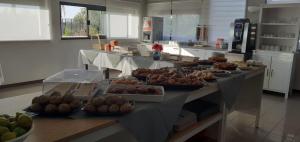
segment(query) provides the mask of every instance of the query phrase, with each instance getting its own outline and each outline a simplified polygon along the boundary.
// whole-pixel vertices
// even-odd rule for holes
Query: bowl
[[[8,141],[6,142],[21,142],[25,141],[27,137],[31,134],[34,128],[34,125],[32,125],[31,129],[29,131],[23,135],[19,137],[18,137],[15,139]]]

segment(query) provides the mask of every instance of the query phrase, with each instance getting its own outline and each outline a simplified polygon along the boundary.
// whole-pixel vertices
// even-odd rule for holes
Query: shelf
[[[276,26],[297,26],[297,24],[285,23],[262,23],[262,25]]]
[[[267,37],[261,36],[260,38],[268,39],[272,39],[285,40],[296,40],[296,38],[280,37]]]
[[[182,131],[172,134],[168,141],[171,142],[184,142],[192,137],[197,134],[221,120],[222,120],[222,113],[217,113],[201,121],[186,129]]]
[[[256,49],[256,51],[260,52],[264,52],[277,53],[295,53],[291,51],[292,52],[284,51],[276,51],[268,50]]]
[[[187,103],[191,102],[195,100],[197,100],[206,96],[214,93],[218,91],[219,91],[219,89],[217,85],[218,84],[210,84],[201,89],[195,91],[191,93],[187,99],[186,99],[185,103]]]

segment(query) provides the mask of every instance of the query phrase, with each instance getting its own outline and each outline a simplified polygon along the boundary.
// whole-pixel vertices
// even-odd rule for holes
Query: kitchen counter
[[[181,45],[180,46],[181,48],[185,48],[196,49],[208,50],[217,51],[221,51],[226,52],[229,50],[227,49],[219,49],[212,46],[204,47],[191,46]]]
[[[177,47],[184,48],[197,49],[208,50],[217,51],[221,51],[225,52],[229,50],[227,49],[220,49],[216,48],[213,46],[203,47],[195,46],[181,45],[177,46],[179,45],[161,44],[167,48],[170,47]],[[154,44],[148,43],[143,43],[139,45],[143,45],[148,46],[148,48],[152,46]]]

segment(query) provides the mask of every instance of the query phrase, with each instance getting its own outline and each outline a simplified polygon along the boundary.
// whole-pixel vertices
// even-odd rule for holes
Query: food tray
[[[191,62],[179,61],[175,61],[174,64],[181,67],[191,67],[198,66],[198,62]]]
[[[228,77],[232,74],[231,73],[230,71],[221,70],[222,72],[217,73],[219,72],[213,72],[213,74],[217,77],[222,77],[220,78]]]
[[[146,76],[142,76],[132,75],[134,77],[138,79],[138,80],[145,81],[147,80],[147,77]]]
[[[207,60],[199,60],[198,63],[200,65],[213,65],[215,63],[213,61]]]
[[[30,106],[24,109],[24,111],[29,115],[33,116],[46,117],[55,118],[64,117],[68,117],[74,114],[75,113],[79,112],[80,110],[80,108],[76,109],[69,113],[63,114],[55,113],[57,114],[49,114],[42,112],[44,113],[39,113],[33,112],[30,108]]]
[[[186,90],[186,91],[190,90],[194,90],[204,87],[204,84],[198,85],[171,85],[157,84],[148,84],[151,85],[157,85],[164,86],[162,87],[166,90]]]
[[[133,107],[132,111],[125,113],[120,112],[112,113],[109,112],[105,113],[97,113],[99,112],[95,113],[91,113],[84,111],[83,107],[81,110],[83,112],[84,112],[85,115],[90,116],[100,116],[98,117],[103,116],[113,116],[111,117],[116,116],[122,116],[128,114],[129,114],[134,111],[135,107],[136,107],[135,102],[136,101],[129,101],[129,102],[132,106]]]
[[[118,85],[111,85],[105,90],[104,94],[109,95],[119,95],[123,97],[128,100],[132,100],[138,102],[162,102],[164,99],[165,94],[164,89],[162,86],[145,85],[133,85],[136,86],[141,86],[154,88],[160,90],[161,94],[160,95],[152,94],[124,94],[108,93],[108,92],[111,88],[118,87],[123,87],[125,88],[129,85],[120,85],[116,84]]]
[[[190,91],[199,89],[205,86],[204,85],[204,84],[200,85],[162,85],[165,89],[166,90],[182,90],[189,91],[190,89]]]

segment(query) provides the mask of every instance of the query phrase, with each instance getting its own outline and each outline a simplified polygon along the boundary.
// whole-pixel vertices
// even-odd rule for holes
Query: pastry
[[[63,102],[66,103],[70,103],[74,100],[74,96],[70,94],[66,94],[68,95],[64,95],[63,98]]]
[[[33,103],[35,104],[32,104],[30,108],[33,112],[37,113],[41,113],[43,111],[43,107],[38,103]]]
[[[97,109],[97,112],[100,113],[107,113],[109,108],[109,106],[107,105],[101,105],[103,106],[99,106]]]
[[[213,73],[208,71],[194,71],[193,73],[189,74],[188,75],[188,76],[192,76],[196,77],[200,80],[211,81],[211,80],[215,80],[216,79]]]
[[[196,78],[198,77],[192,76],[185,76],[177,74],[172,74],[174,75],[169,76],[162,74],[160,75],[152,75],[148,76],[148,83],[152,85],[159,85],[166,86],[164,85],[177,86],[187,86],[191,85],[192,86],[199,86],[203,85],[201,81]]]
[[[135,85],[142,84],[142,83],[136,80],[130,79],[122,79],[118,80],[112,80],[111,84],[120,84],[131,85]]]
[[[104,104],[105,101],[103,97],[96,97],[92,100],[92,104],[95,106],[102,106],[100,105]]]
[[[31,111],[38,114],[57,115],[63,115],[68,114],[74,110],[79,108],[81,106],[81,102],[80,99],[76,98],[72,95],[71,94],[69,95],[61,96],[60,93],[52,93],[50,96],[46,95],[41,95],[43,96],[36,97],[32,100],[32,104],[30,107],[30,111]]]
[[[129,103],[125,103],[127,104],[123,104],[120,108],[120,112],[123,113],[128,113],[132,111],[133,110],[133,106]]]
[[[83,110],[87,113],[96,115],[98,114],[103,115],[108,114],[122,114],[131,112],[134,108],[132,105],[130,107],[128,106],[129,102],[121,96],[115,95],[109,95],[111,96],[99,97],[95,97],[90,99],[84,107],[85,108]],[[100,99],[102,103],[95,103],[99,101]],[[121,112],[121,107],[124,106],[122,109],[122,111]]]
[[[113,86],[108,89],[107,93],[112,94],[145,94],[145,95],[149,94],[154,95],[152,94],[156,95],[160,95],[162,93],[159,89],[155,88],[152,86],[136,85],[127,85],[125,86]],[[115,101],[119,100],[117,99],[117,97]]]
[[[113,104],[109,107],[108,111],[111,113],[116,113],[120,111],[120,109],[119,105],[115,104]]]
[[[214,67],[221,70],[236,70],[237,66],[236,64],[230,63],[218,63],[214,64]]]
[[[214,61],[210,60],[199,60],[198,63],[200,65],[213,65],[214,63]]]
[[[58,108],[57,107],[57,106],[53,104],[49,104],[45,107],[45,111],[44,109],[45,113],[49,114],[53,114],[57,113]]]
[[[211,57],[207,60],[214,62],[218,62],[216,63],[221,62],[227,62],[227,59],[224,57],[214,56],[216,57]]]
[[[58,107],[58,109],[59,113],[64,114],[70,113],[72,110],[70,105],[68,104],[60,104]]]

